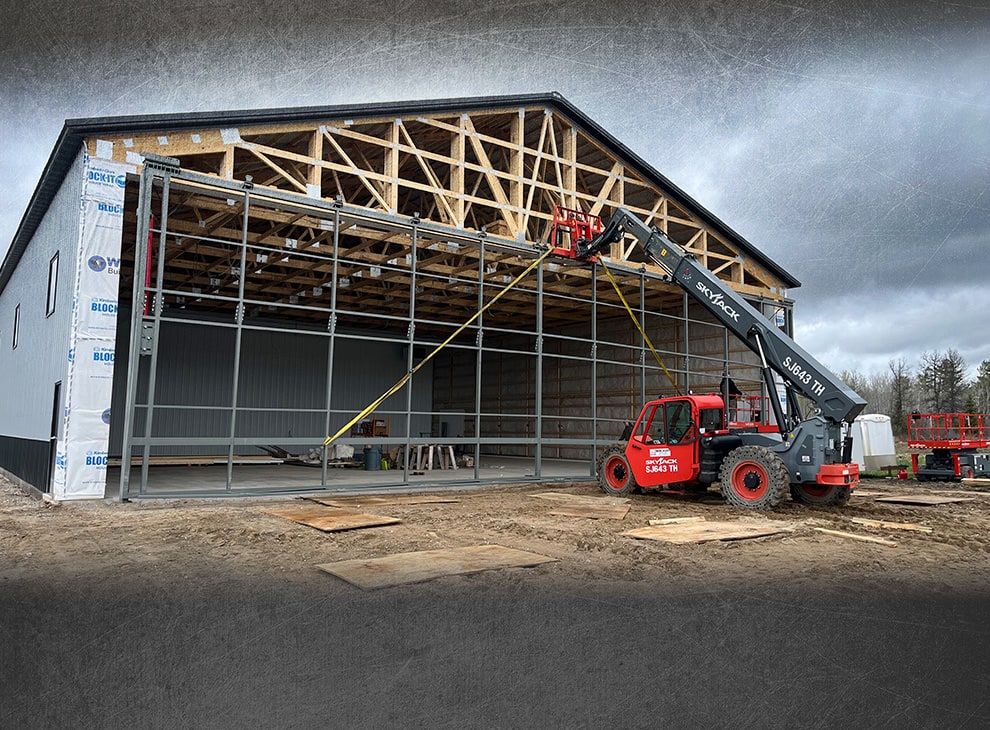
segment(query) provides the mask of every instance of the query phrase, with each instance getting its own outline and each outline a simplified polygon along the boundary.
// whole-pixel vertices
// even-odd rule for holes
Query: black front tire
[[[624,452],[624,446],[611,446],[604,450],[599,460],[598,469],[598,478],[600,487],[607,495],[620,496],[628,494],[639,488]]]
[[[733,506],[749,509],[775,509],[785,498],[789,484],[789,475],[783,462],[776,454],[761,446],[748,445],[739,447],[730,452],[725,458],[720,469],[720,490],[727,503]]]

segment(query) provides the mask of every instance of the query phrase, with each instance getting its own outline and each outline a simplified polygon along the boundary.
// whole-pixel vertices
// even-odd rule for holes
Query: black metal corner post
[[[639,405],[634,405],[633,411],[636,412],[641,406],[647,402],[647,392],[646,388],[647,374],[647,346],[644,339],[640,337],[640,367],[641,371],[640,384],[640,398]],[[645,284],[646,272],[645,267],[640,266],[640,296],[639,309],[640,325],[644,332],[646,324],[645,319],[645,292],[646,288]]]
[[[409,308],[407,332],[408,349],[407,354],[407,372],[411,372],[415,364],[415,332],[416,296],[418,265],[418,246],[419,218],[417,213],[413,220],[411,247],[409,300]],[[413,378],[406,385],[406,432],[404,449],[405,453],[403,461],[403,483],[409,483],[412,439]]]
[[[544,264],[542,259],[537,266],[537,299],[536,322],[536,390],[535,394],[536,406],[536,420],[534,458],[534,477],[538,478],[542,477],[543,405],[543,351],[544,347],[543,316],[544,304],[543,300]]]
[[[482,310],[484,306],[485,266],[485,241],[483,237],[479,242],[478,297],[478,310],[480,314],[477,321],[478,328],[475,341],[476,354],[475,393],[475,424],[474,463],[474,480],[480,480],[481,442],[481,418],[483,381],[482,377],[484,330],[484,314]]]
[[[244,184],[243,197],[244,205],[242,213],[241,264],[241,274],[238,287],[238,299],[235,316],[236,321],[235,340],[235,349],[233,361],[231,413],[230,424],[230,438],[228,448],[226,487],[226,491],[230,492],[232,488],[234,454],[236,443],[236,433],[240,365],[243,334],[245,276],[250,210],[250,190],[252,186],[251,177],[247,176]]]
[[[152,167],[146,162],[140,175],[137,211],[137,230],[135,244],[135,254],[134,277],[132,287],[132,299],[128,362],[125,390],[125,400],[121,457],[121,468],[118,501],[123,502],[129,498],[131,460],[137,387],[140,364],[143,310],[137,303],[144,300],[144,284],[147,267],[147,257],[138,256],[137,241],[147,241],[150,234],[150,221],[152,190],[155,175]]]
[[[598,347],[597,336],[598,303],[597,292],[598,270],[597,261],[592,264],[592,305],[591,328],[591,397],[590,401],[591,407],[591,454],[589,475],[593,478],[597,476],[597,441],[598,437],[597,400],[597,351]]]
[[[339,246],[340,212],[339,205],[335,205],[333,223],[333,258],[331,280],[331,293],[330,312],[328,318],[328,343],[326,369],[326,383],[324,431],[327,436],[331,434],[333,371],[335,355],[335,349],[337,314],[337,295],[339,271]],[[329,445],[323,447],[321,459],[321,487],[327,488],[328,470]]]
[[[685,394],[691,393],[690,378],[690,349],[689,318],[689,299],[688,295],[685,291],[682,295],[682,302],[684,326],[683,340],[684,356],[684,390]]]

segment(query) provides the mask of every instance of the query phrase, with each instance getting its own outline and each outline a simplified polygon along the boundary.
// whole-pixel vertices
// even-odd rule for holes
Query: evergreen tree
[[[983,360],[978,368],[977,375],[972,388],[972,393],[976,412],[990,414],[990,360]]]
[[[944,411],[950,413],[959,412],[963,409],[967,395],[968,385],[966,377],[966,364],[964,358],[955,350],[950,348],[942,359],[939,366],[941,372],[942,388],[944,403]]]

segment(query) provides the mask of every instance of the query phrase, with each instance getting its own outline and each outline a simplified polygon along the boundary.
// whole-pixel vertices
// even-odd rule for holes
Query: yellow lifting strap
[[[680,395],[680,389],[665,365],[650,339],[623,295],[616,280],[602,258],[599,258],[599,262],[613,286],[620,300],[625,307],[633,322],[656,359],[661,368],[674,388],[676,394]]]
[[[490,307],[524,278],[554,251],[551,247],[533,261],[519,276],[496,294],[493,298],[466,321],[453,333],[391,387],[354,417],[334,434],[326,438],[322,445],[327,446],[340,437],[362,419],[374,411],[388,398],[400,390],[415,374],[422,367],[477,319]]]

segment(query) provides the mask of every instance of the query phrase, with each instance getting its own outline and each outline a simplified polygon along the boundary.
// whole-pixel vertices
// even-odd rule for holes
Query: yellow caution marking
[[[641,325],[635,314],[622,293],[617,282],[606,265],[603,259],[598,259],[609,280],[612,284],[618,296],[636,327],[639,331],[661,368],[674,388],[676,394],[680,396],[680,389],[665,365],[656,349],[654,347],[649,337]]]
[[[483,314],[490,307],[524,278],[554,251],[549,248],[536,259],[514,280],[496,294],[493,298],[466,321],[452,334],[392,386],[360,412],[334,434],[326,438],[322,445],[327,446],[351,429],[354,425],[377,409],[385,400],[399,391],[416,373],[421,368]]]

